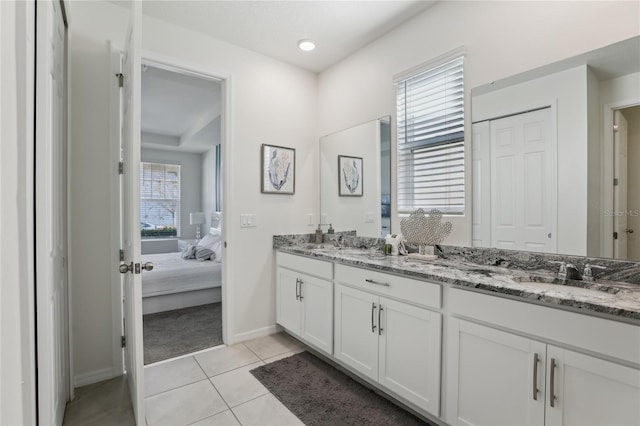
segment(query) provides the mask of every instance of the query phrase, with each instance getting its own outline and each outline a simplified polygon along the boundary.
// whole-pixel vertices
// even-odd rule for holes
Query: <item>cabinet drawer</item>
[[[374,271],[337,264],[335,266],[335,278],[337,282],[375,292],[379,294],[410,302],[411,303],[439,309],[441,308],[441,286],[438,284],[406,278]]]
[[[306,257],[289,254],[287,253],[277,252],[277,264],[278,266],[302,272],[306,274],[329,280],[332,280],[333,276],[333,263],[314,259]]]

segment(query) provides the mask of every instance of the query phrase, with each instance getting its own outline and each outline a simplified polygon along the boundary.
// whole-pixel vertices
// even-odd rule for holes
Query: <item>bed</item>
[[[158,312],[217,302],[221,301],[221,263],[214,260],[200,261],[193,259],[182,259],[180,251],[171,253],[147,254],[142,256],[142,262],[151,262],[155,265],[152,271],[144,271],[142,277],[143,314]]]

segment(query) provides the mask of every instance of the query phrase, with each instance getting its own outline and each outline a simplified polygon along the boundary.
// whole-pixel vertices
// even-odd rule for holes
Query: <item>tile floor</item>
[[[215,348],[195,355],[159,363],[145,367],[145,388],[146,418],[148,426],[209,425],[301,425],[302,423],[263,386],[249,371],[254,368],[303,351],[305,346],[284,333],[280,333],[226,347]]]

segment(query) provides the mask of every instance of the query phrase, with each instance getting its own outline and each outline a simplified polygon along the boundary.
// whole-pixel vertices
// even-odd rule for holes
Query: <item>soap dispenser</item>
[[[318,227],[315,232],[315,243],[317,244],[321,244],[323,241],[323,233],[320,225],[318,225]]]

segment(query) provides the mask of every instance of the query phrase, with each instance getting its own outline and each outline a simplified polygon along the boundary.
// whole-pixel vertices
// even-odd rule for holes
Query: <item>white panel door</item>
[[[299,273],[283,268],[277,267],[277,304],[276,319],[277,323],[296,335],[300,335],[301,331],[301,315],[302,305],[299,299]]]
[[[36,81],[36,257],[38,402],[39,422],[45,425],[61,425],[69,392],[69,353],[67,243],[67,115],[66,26],[60,1],[37,1]]]
[[[365,292],[337,284],[335,288],[335,320],[334,324],[335,334],[335,357],[362,374],[374,380],[378,381],[378,342],[377,319],[378,297]]]
[[[540,252],[556,252],[556,210],[557,202],[555,196],[556,180],[555,161],[555,147],[553,141],[551,125],[551,108],[546,108],[541,110],[511,116],[491,121],[491,186],[492,246],[509,249],[521,249]]]
[[[489,121],[479,122],[472,125],[472,149],[473,171],[472,206],[473,212],[472,217],[473,221],[472,226],[472,245],[475,247],[491,247],[491,158],[490,125]]]
[[[614,230],[617,234],[617,239],[614,239],[614,258],[626,260],[628,256],[627,252],[628,236],[627,232],[628,226],[627,210],[628,208],[627,197],[628,175],[627,177],[628,159],[628,126],[627,121],[620,111],[615,111],[614,116],[614,123],[618,126],[614,136],[614,173],[615,177],[618,181],[618,185],[614,185],[614,203],[615,207],[614,224]]]
[[[640,371],[635,369],[549,345],[547,350],[548,368],[547,380],[546,425],[552,426],[619,425],[640,425]],[[555,396],[553,408],[550,400],[551,396]],[[551,365],[552,359],[556,366],[552,370]]]
[[[431,311],[381,297],[379,305],[379,383],[434,415],[439,417],[440,387],[441,322],[441,315]]]
[[[449,370],[448,409],[447,422],[454,425],[485,425],[489,426],[536,425],[544,425],[544,378],[546,345],[529,339],[457,319],[451,319],[448,334],[450,343],[448,355]]]
[[[332,282],[311,277],[306,275],[300,275],[299,294],[302,304],[301,337],[313,345],[331,355],[333,354],[333,286]]]
[[[141,260],[139,198],[141,97],[141,59],[140,55],[141,25],[141,2],[132,2],[132,19],[126,41],[123,59],[124,82],[123,93],[123,135],[122,139],[124,168],[123,181],[123,196],[122,205],[123,211],[122,236],[125,263],[132,269],[125,274],[123,282],[125,334],[127,344],[125,348],[125,365],[136,422],[139,426],[145,424],[144,403],[144,381],[143,360],[141,274],[140,264]]]

